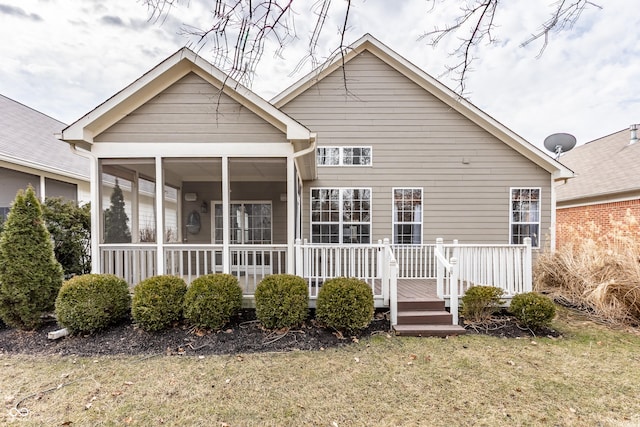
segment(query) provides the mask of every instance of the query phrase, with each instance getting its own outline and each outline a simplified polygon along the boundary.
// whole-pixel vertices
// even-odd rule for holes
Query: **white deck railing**
[[[471,285],[491,285],[503,288],[506,297],[532,290],[531,264],[532,256],[530,240],[521,245],[443,244],[440,238],[435,245],[389,245],[386,239],[384,243],[355,245],[312,244],[297,240],[295,246],[295,271],[291,272],[304,278],[309,283],[309,294],[312,299],[317,297],[321,284],[328,279],[343,276],[360,278],[369,284],[378,303],[385,306],[393,305],[397,298],[397,291],[393,289],[399,279],[431,279],[436,280],[439,297],[451,300],[452,296],[461,297]],[[245,294],[251,297],[261,279],[270,274],[287,273],[287,245],[230,245],[228,256],[224,257],[223,245],[198,245],[164,244],[164,273],[183,277],[187,283],[202,275],[226,271],[237,276]],[[132,286],[149,277],[158,274],[156,244],[106,244],[100,246],[101,272],[116,275],[123,278]],[[452,257],[457,260],[457,279],[453,279]],[[229,264],[226,270],[223,265],[226,257]],[[392,306],[392,319],[395,312]]]
[[[100,246],[100,250],[101,272],[107,274],[113,274],[124,279],[128,283],[133,286],[143,280],[156,274],[157,268],[156,246],[149,244],[105,244]]]
[[[222,264],[222,260],[223,246],[207,244],[200,245],[164,244],[165,262],[165,274],[173,275],[181,277],[189,284],[197,277],[204,275],[223,271]]]
[[[316,298],[321,285],[327,280],[337,277],[355,277],[368,283],[371,287],[375,298],[383,298],[382,272],[383,268],[384,247],[383,243],[373,244],[322,244],[308,243],[305,238],[304,242],[296,241],[296,274],[308,281],[310,298]]]
[[[453,257],[457,258],[459,266],[459,294],[463,295],[468,288],[474,285],[488,285],[498,287],[504,290],[504,297],[511,297],[517,294],[532,291],[532,257],[531,242],[530,238],[525,238],[525,243],[518,245],[489,245],[451,244],[444,245],[445,257],[449,258]]]

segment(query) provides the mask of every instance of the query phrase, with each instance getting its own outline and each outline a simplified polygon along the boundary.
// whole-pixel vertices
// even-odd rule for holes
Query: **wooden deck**
[[[398,301],[407,301],[419,299],[438,299],[436,291],[436,279],[398,279]]]

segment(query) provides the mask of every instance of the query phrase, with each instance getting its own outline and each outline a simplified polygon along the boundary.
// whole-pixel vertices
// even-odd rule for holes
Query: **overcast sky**
[[[467,82],[467,96],[474,104],[517,133],[539,146],[547,135],[558,132],[573,133],[580,144],[628,127],[632,123],[640,123],[640,17],[637,2],[628,0],[593,0],[604,9],[589,8],[572,30],[553,35],[542,57],[536,58],[541,44],[519,47],[549,16],[554,0],[511,0],[500,4],[495,33],[500,43],[482,49]],[[208,8],[214,1],[186,0],[161,22],[149,21],[150,13],[142,3],[130,0],[0,0],[0,93],[66,123],[72,123],[180,48],[192,41],[180,31],[183,24],[204,25],[210,14]],[[388,46],[450,87],[455,89],[456,83],[442,74],[446,66],[456,61],[448,55],[455,40],[441,44],[435,49],[418,40],[420,35],[437,25],[441,26],[458,12],[449,0],[431,13],[425,0],[354,0],[347,40],[354,41],[369,32]],[[296,11],[295,22],[298,38],[283,51],[282,58],[274,58],[272,46],[268,46],[251,88],[267,100],[303,76],[304,72],[291,75],[304,53],[314,16],[310,9],[313,0],[295,0],[294,5]],[[333,0],[333,8],[321,40],[319,52],[326,55],[338,44],[337,28],[343,16],[344,0]],[[207,59],[212,60],[210,48],[206,46],[199,51]]]

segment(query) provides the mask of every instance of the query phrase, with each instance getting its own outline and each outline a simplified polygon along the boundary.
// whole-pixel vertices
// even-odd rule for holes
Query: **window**
[[[371,243],[371,215],[370,211],[371,189],[334,188],[332,189],[311,189],[311,242],[316,243]]]
[[[230,230],[231,244],[271,244],[272,240],[272,207],[270,202],[232,202],[230,206],[231,211],[230,222]],[[219,244],[223,243],[223,228],[222,203],[215,203],[214,210],[214,215],[215,233],[214,242]]]
[[[317,150],[317,164],[320,166],[371,166],[372,160],[372,147],[319,147]]]
[[[422,188],[398,188],[393,190],[393,244],[422,244]]]
[[[540,194],[541,190],[538,188],[511,188],[510,215],[510,242],[513,244],[520,244],[524,242],[524,238],[531,237],[532,247],[539,247],[540,219]]]

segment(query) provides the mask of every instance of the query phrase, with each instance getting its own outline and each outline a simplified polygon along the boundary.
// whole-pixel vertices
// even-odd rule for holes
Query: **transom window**
[[[372,163],[372,147],[360,147],[350,146],[348,147],[319,147],[317,150],[317,164],[320,166],[370,166]]]
[[[371,190],[366,188],[332,188],[328,189],[312,188],[311,193],[311,242],[316,243],[371,243]]]
[[[393,190],[393,240],[394,244],[422,244],[422,188],[397,188]]]
[[[510,213],[510,242],[513,244],[520,244],[524,242],[524,238],[531,237],[532,247],[539,247],[540,219],[541,206],[540,205],[540,196],[541,190],[538,188],[511,188]]]

